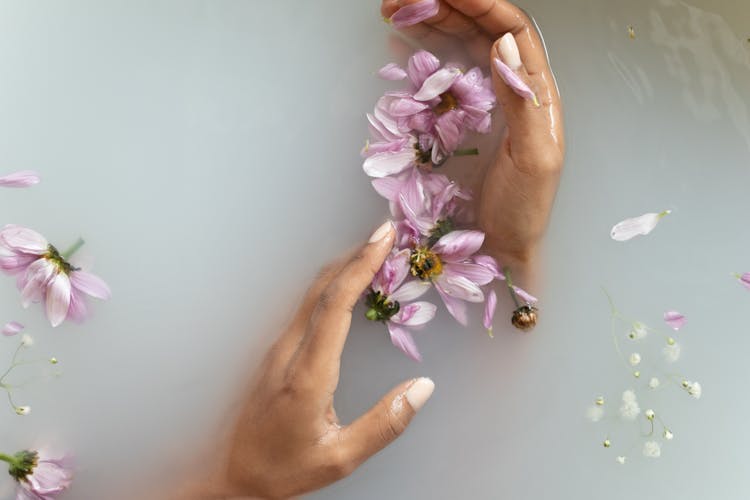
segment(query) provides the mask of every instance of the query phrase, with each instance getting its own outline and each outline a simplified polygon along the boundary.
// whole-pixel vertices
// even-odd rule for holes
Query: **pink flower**
[[[0,268],[8,274],[17,276],[17,285],[21,293],[22,305],[27,308],[31,303],[44,302],[47,316],[52,326],[57,326],[67,319],[81,321],[86,317],[87,311],[84,295],[106,300],[112,296],[109,287],[101,278],[73,266],[40,234],[30,229],[15,225],[6,225],[0,232]]]
[[[0,456],[1,459],[9,463],[9,473],[17,482],[16,500],[47,500],[54,499],[70,486],[72,479],[72,461],[70,457],[53,458],[41,451],[25,450],[17,453],[12,457],[5,455]]]
[[[672,328],[676,331],[683,327],[686,322],[685,316],[676,311],[668,311],[664,313],[664,321]]]
[[[21,324],[15,321],[11,321],[3,326],[2,331],[3,336],[13,336],[17,334],[22,331],[25,327]]]
[[[27,187],[40,183],[40,176],[34,171],[25,170],[23,171],[19,171],[0,177],[0,186],[17,188],[22,187]]]
[[[367,312],[365,317],[374,321],[382,321],[386,324],[393,344],[415,361],[421,361],[421,356],[409,329],[419,329],[434,318],[437,309],[435,305],[428,302],[410,302],[420,297],[430,288],[430,284],[419,281],[405,281],[409,273],[410,250],[403,250],[391,254],[385,261],[383,265],[374,278],[369,292],[366,297]]]
[[[399,29],[415,25],[427,19],[434,17],[439,11],[439,0],[422,0],[417,2],[406,5],[400,8],[391,16],[390,21],[397,29]]]
[[[741,275],[736,275],[736,276],[738,280],[746,289],[750,290],[750,272],[748,272]]]

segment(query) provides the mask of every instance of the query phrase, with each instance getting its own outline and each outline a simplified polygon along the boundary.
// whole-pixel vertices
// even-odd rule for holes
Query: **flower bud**
[[[538,311],[536,307],[528,305],[525,305],[518,308],[513,312],[512,321],[513,326],[520,330],[525,331],[533,329],[536,325],[538,317],[537,313]]]
[[[29,414],[31,410],[30,406],[18,406],[20,407],[15,407],[15,412],[19,415],[27,415]]]

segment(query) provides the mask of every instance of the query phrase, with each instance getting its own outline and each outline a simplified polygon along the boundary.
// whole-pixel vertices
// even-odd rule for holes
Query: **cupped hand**
[[[559,93],[548,61],[543,43],[533,23],[521,9],[504,0],[440,0],[438,13],[426,21],[402,30],[405,35],[418,39],[429,48],[444,45],[447,40],[459,41],[478,65],[491,68],[495,91],[507,125],[501,144],[486,173],[479,199],[478,212],[479,225],[486,234],[486,249],[506,265],[523,270],[533,261],[545,232],[557,189],[563,164],[565,149],[563,118]],[[521,97],[506,84],[492,61],[498,57],[527,84],[537,97],[538,102]],[[383,0],[381,10],[383,17],[390,18],[399,8],[419,0]],[[500,38],[509,33],[513,40],[506,39],[501,50]]]
[[[395,235],[392,224],[387,221],[349,261],[325,269],[310,289],[292,322],[267,355],[230,440],[230,450],[221,469],[210,482],[203,483],[196,491],[180,498],[229,498],[234,497],[285,498],[318,489],[346,476],[364,461],[399,436],[432,393],[434,385],[430,379],[420,378],[401,383],[384,396],[373,408],[349,425],[341,425],[336,415],[333,398],[339,379],[340,359],[350,326],[353,309],[393,246]]]

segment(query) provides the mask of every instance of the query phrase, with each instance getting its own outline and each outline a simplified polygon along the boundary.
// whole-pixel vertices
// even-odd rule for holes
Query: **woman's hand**
[[[291,324],[274,345],[265,360],[230,440],[230,450],[221,470],[211,482],[180,498],[223,498],[240,497],[285,498],[318,489],[346,476],[367,459],[399,436],[433,392],[434,384],[430,379],[422,378],[403,382],[388,393],[373,408],[349,425],[340,425],[333,406],[333,397],[339,380],[340,358],[350,326],[353,309],[393,246],[395,234],[391,223],[387,222],[376,231],[368,242],[349,261],[324,270],[309,291]]]
[[[505,0],[440,0],[439,12],[432,18],[403,30],[405,35],[418,39],[429,47],[443,46],[452,39],[459,40],[477,64],[491,69],[496,94],[507,124],[501,145],[486,173],[479,201],[478,215],[480,227],[486,234],[486,248],[505,265],[522,270],[532,261],[544,235],[562,170],[565,147],[562,112],[559,94],[549,66],[542,41],[533,24],[523,11]],[[537,96],[540,106],[517,95],[503,80],[492,61],[497,57],[512,68]],[[414,3],[419,0],[383,0],[381,11],[387,19],[402,6]],[[516,43],[506,39],[504,52],[500,50],[500,38],[509,32]],[[514,55],[512,45],[517,45],[518,51]]]

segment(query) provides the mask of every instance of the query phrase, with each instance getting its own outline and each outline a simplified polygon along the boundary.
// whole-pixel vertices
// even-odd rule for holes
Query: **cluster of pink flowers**
[[[488,133],[491,128],[491,113],[496,103],[490,80],[478,67],[465,71],[456,64],[441,65],[437,57],[427,51],[419,51],[410,58],[405,69],[390,63],[379,71],[380,76],[391,81],[406,80],[406,89],[386,92],[378,101],[373,113],[368,115],[371,137],[362,152],[364,159],[363,169],[371,178],[374,189],[389,202],[397,237],[394,250],[376,276],[365,298],[368,319],[386,323],[393,344],[414,360],[421,359],[410,330],[421,328],[435,316],[437,307],[429,302],[412,302],[434,287],[449,313],[462,325],[467,325],[467,303],[485,303],[484,326],[491,331],[497,298],[491,283],[505,278],[494,258],[479,253],[485,234],[470,227],[471,217],[463,203],[471,199],[471,193],[443,175],[432,171],[454,156],[468,153],[459,149],[469,132]],[[473,148],[468,154],[479,154]]]

